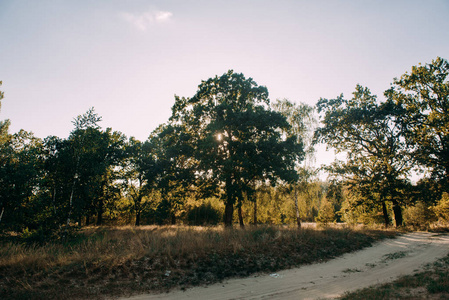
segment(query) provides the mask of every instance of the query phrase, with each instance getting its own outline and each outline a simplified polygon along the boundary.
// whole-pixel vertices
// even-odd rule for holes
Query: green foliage
[[[4,97],[4,92],[2,91],[0,91],[0,111],[1,109],[1,101]],[[0,87],[2,85],[2,81],[0,81]]]
[[[139,226],[141,222],[141,215],[148,205],[149,195],[154,192],[155,188],[156,177],[157,175],[155,171],[158,159],[153,141],[150,140],[143,143],[131,137],[128,142],[124,145],[125,159],[123,160],[122,169],[120,173],[120,177],[123,183],[122,185],[123,191],[128,199],[132,202],[131,209],[135,215],[135,225]]]
[[[314,143],[322,142],[347,155],[347,160],[325,167],[331,174],[329,184],[316,181],[316,170],[310,167],[313,157],[312,132],[316,126],[313,107],[280,99],[271,105],[266,87],[260,86],[252,79],[231,71],[201,82],[192,98],[176,97],[170,119],[155,130],[145,142],[127,138],[121,133],[99,127],[102,118],[92,108],[73,120],[74,128],[67,139],[50,136],[42,140],[23,130],[13,134],[9,133],[10,120],[0,121],[0,231],[5,232],[11,230],[29,240],[38,240],[67,233],[77,226],[109,222],[143,224],[174,224],[180,220],[201,224],[210,214],[215,223],[215,210],[224,211],[226,225],[232,225],[235,216],[243,223],[289,224],[304,221],[364,223],[383,222],[387,225],[393,220],[401,226],[403,211],[406,224],[425,227],[437,217],[442,221],[448,221],[449,155],[449,81],[449,63],[440,57],[428,64],[416,66],[393,83],[392,88],[385,92],[386,101],[380,102],[367,88],[357,85],[352,98],[320,99],[316,106],[323,125],[314,132]],[[431,175],[412,186],[408,179],[412,167]],[[196,199],[213,199],[221,204],[211,206]],[[0,90],[0,104],[5,94]],[[192,218],[189,214],[206,215]]]
[[[357,85],[352,99],[348,100],[344,99],[342,95],[335,99],[320,99],[317,105],[318,112],[323,114],[322,119],[323,126],[317,129],[315,134],[316,142],[324,142],[336,149],[337,152],[347,152],[347,158],[345,162],[336,162],[328,170],[335,175],[341,177],[352,189],[360,194],[368,201],[382,203],[388,200],[392,202],[397,226],[402,225],[401,205],[406,200],[404,194],[408,187],[409,183],[407,179],[408,172],[411,167],[406,143],[401,133],[401,129],[397,120],[401,109],[392,102],[379,103],[376,96],[371,94],[369,89]]]
[[[301,213],[298,194],[307,190],[308,186],[316,175],[316,172],[309,164],[313,163],[314,158],[313,135],[316,125],[316,120],[314,114],[314,108],[303,103],[295,104],[285,99],[283,100],[278,100],[273,105],[274,110],[279,112],[286,117],[288,122],[291,126],[285,134],[296,139],[297,142],[304,144],[305,154],[305,159],[302,165],[302,160],[296,162],[296,168],[298,175],[298,180],[292,184],[291,188],[294,190],[293,197],[294,207],[296,215],[296,222],[299,227],[301,226]]]
[[[273,104],[273,109],[285,116],[290,126],[286,134],[296,138],[297,142],[304,145],[306,158],[313,159],[314,149],[312,144],[314,131],[317,124],[314,113],[314,107],[308,105],[303,103],[295,104],[286,99],[278,100]],[[298,161],[299,164],[302,161]]]
[[[388,99],[400,106],[402,113],[400,118],[402,129],[407,138],[407,142],[413,146],[413,159],[423,167],[427,167],[431,170],[433,178],[443,181],[446,186],[446,191],[448,191],[449,181],[449,82],[448,78],[449,72],[449,64],[447,60],[437,57],[432,63],[424,65],[414,66],[410,73],[406,73],[399,79],[395,79],[392,88],[385,92]]]
[[[34,229],[30,229],[27,227],[23,229],[20,235],[20,240],[26,244],[30,245],[34,245],[37,244],[42,245],[48,243],[48,242],[53,240],[54,241],[58,239],[59,238],[56,234],[57,231],[51,228],[49,228],[44,226],[40,226]]]
[[[98,225],[102,225],[104,212],[107,206],[111,206],[119,197],[119,189],[114,183],[118,177],[116,166],[120,166],[124,156],[123,149],[125,138],[120,132],[114,132],[109,128],[104,131],[100,129],[97,123],[101,119],[91,109],[85,115],[77,117],[74,122],[76,127],[67,140],[61,142],[57,147],[54,158],[57,174],[60,170],[68,174],[63,176],[65,186],[60,187],[57,179],[53,183],[55,188],[62,188],[61,196],[65,206],[67,225],[74,219],[80,223],[82,217],[89,218],[96,214],[96,221]]]
[[[275,187],[267,186],[260,186],[255,193],[252,201],[244,201],[242,206],[243,218],[245,223],[254,223],[254,214],[256,213],[256,224],[292,224],[297,223],[296,210],[295,204],[293,200],[295,196],[295,191],[290,185],[279,185]],[[304,222],[315,222],[315,219],[318,215],[322,201],[325,197],[326,184],[319,181],[312,181],[302,187],[296,192],[296,196],[298,200],[298,206],[300,215],[300,219]],[[333,199],[329,199],[334,207],[338,206]]]
[[[270,109],[267,89],[256,84],[252,78],[245,78],[243,74],[238,74],[230,71],[219,77],[211,78],[201,83],[196,94],[191,99],[176,97],[170,126],[171,130],[177,137],[178,145],[177,149],[183,149],[185,154],[185,162],[194,168],[195,180],[208,188],[202,190],[221,194],[226,205],[225,214],[225,225],[232,226],[232,217],[235,204],[241,205],[244,193],[251,194],[253,190],[252,186],[258,181],[267,180],[274,184],[279,180],[293,181],[298,177],[294,169],[296,161],[301,160],[304,155],[302,143],[298,143],[296,138],[283,136],[281,132],[286,132],[290,126],[283,115]]]
[[[432,207],[432,210],[439,219],[444,221],[449,222],[449,193],[443,193],[442,197],[435,206]]]
[[[408,206],[404,211],[404,220],[405,224],[420,228],[421,227],[426,227],[437,220],[436,215],[431,207],[426,203],[420,201],[416,203],[412,206]]]
[[[190,225],[216,225],[220,222],[221,218],[220,211],[213,207],[211,203],[207,202],[200,205],[201,206],[196,206],[190,209],[187,214],[187,220]]]
[[[166,199],[162,199],[159,203],[154,211],[152,211],[151,216],[156,224],[161,225],[166,224],[170,224],[171,209],[171,205],[169,201]]]
[[[37,188],[41,182],[41,178],[43,174],[43,169],[41,151],[41,140],[34,137],[31,133],[22,130],[14,135],[7,135],[4,143],[0,145],[0,154],[2,158],[2,167],[0,173],[0,205],[1,213],[0,224],[1,228],[20,231],[27,227],[34,228],[38,225],[40,220],[35,216],[41,213],[39,203],[33,202],[33,199],[41,196],[41,192]]]
[[[323,200],[325,201],[322,201],[320,209],[318,215],[316,219],[317,222],[325,225],[329,223],[332,223],[336,221],[336,217],[334,209],[334,207],[331,202],[330,202],[326,199]]]
[[[86,115],[78,117],[75,121],[76,128],[65,141],[56,137],[48,137],[43,141],[34,137],[31,133],[23,131],[10,135],[6,132],[2,135],[2,140],[0,152],[2,157],[2,167],[0,173],[1,188],[0,205],[1,212],[0,225],[3,229],[14,230],[21,233],[29,239],[38,240],[51,237],[57,232],[68,234],[75,220],[79,225],[83,217],[87,220],[95,214],[97,218],[97,223],[101,223],[105,210],[112,209],[119,194],[118,188],[115,184],[117,178],[116,173],[116,168],[123,156],[121,149],[123,144],[123,136],[109,129],[102,131],[96,124],[100,119],[91,108]],[[63,227],[67,228],[61,231]]]
[[[281,187],[283,186],[273,187],[267,186],[258,190],[255,195],[254,200],[256,202],[257,216],[257,223],[262,224],[280,224],[291,223],[294,219],[294,209],[288,189]],[[242,207],[244,219],[246,223],[254,223],[254,202],[246,201]]]
[[[382,210],[382,204],[371,200],[371,199],[363,197],[361,194],[347,186],[342,186],[342,194],[341,207],[338,213],[342,221],[355,225],[355,224],[360,223],[367,225],[380,224],[385,223],[385,217]],[[391,218],[391,212],[390,214],[391,207],[391,203],[385,203],[387,210],[387,216],[389,221]]]
[[[78,115],[72,122],[75,128],[75,130],[85,130],[89,128],[94,129],[101,129],[97,122],[101,122],[102,118],[96,113],[93,107],[92,107],[88,109],[86,113],[82,115]]]

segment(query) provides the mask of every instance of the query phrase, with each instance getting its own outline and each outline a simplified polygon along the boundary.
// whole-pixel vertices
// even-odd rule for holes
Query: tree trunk
[[[232,178],[227,176],[226,180],[226,184],[225,188],[226,194],[225,215],[224,218],[225,227],[232,227],[233,225],[233,217],[235,198],[233,197],[232,186]]]
[[[140,221],[141,213],[139,209],[138,211],[137,209],[136,214],[135,226],[140,226]]]
[[[0,215],[0,222],[1,224],[2,219],[5,209],[5,207],[3,207]]]
[[[241,228],[244,228],[244,224],[242,212],[242,205],[240,202],[240,205],[238,207],[238,211],[239,223]]]
[[[294,187],[294,200],[296,213],[297,227],[300,228],[301,228],[301,224],[299,208],[298,204],[297,189],[296,184]]]
[[[139,191],[139,195],[137,199],[136,200],[135,207],[136,213],[136,217],[135,226],[140,226],[141,210],[141,202],[143,197],[142,196],[140,192]]]
[[[73,206],[73,202],[74,192],[76,181],[76,176],[73,180],[72,187],[69,200],[69,210],[67,218],[66,225],[68,227],[70,225],[71,217]]]
[[[232,202],[231,201],[227,201],[225,207],[225,211],[224,222],[226,227],[232,227],[233,219],[233,213],[234,207]]]
[[[385,227],[388,228],[389,226],[389,222],[390,222],[387,210],[386,205],[384,201],[382,201],[382,208],[384,219]]]
[[[257,225],[258,220],[257,219],[257,197],[254,198],[254,203],[253,218],[253,224],[256,225]]]
[[[97,224],[95,225],[99,226],[103,224],[103,202],[101,199],[99,202],[97,217]]]
[[[403,220],[401,208],[397,200],[393,199],[392,201],[393,205],[393,210],[394,214],[395,222],[396,227],[398,227],[402,226],[403,222]]]
[[[78,156],[77,159],[76,163],[74,176],[73,178],[72,185],[69,202],[69,210],[66,225],[67,223],[67,228],[70,224],[72,211],[73,209],[73,202],[74,192],[77,180],[78,180],[78,170],[80,162],[80,156]],[[68,231],[65,232],[68,233]]]
[[[444,191],[449,192],[449,166],[447,166],[446,169],[446,188],[445,186]]]
[[[57,214],[56,205],[56,187],[54,187],[53,190],[53,198],[52,196],[53,203],[53,207],[55,215]]]
[[[171,216],[171,225],[176,225],[176,217],[174,213],[172,213]]]

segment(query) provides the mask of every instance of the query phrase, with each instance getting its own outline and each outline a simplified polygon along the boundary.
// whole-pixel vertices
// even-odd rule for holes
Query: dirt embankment
[[[203,300],[246,299],[304,299],[335,298],[347,291],[351,291],[380,283],[391,281],[402,275],[411,274],[421,269],[425,264],[433,262],[449,253],[449,235],[443,235],[421,232],[416,232],[403,235],[395,239],[382,241],[369,248],[342,256],[324,263],[315,264],[265,275],[255,276],[244,279],[234,279],[205,287],[196,287],[187,290],[155,295],[142,295],[123,299],[136,300],[165,299],[192,299]]]

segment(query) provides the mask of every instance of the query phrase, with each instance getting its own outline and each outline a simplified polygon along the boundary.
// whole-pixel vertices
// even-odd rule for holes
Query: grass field
[[[242,277],[259,272],[270,272],[329,259],[339,255],[369,246],[376,240],[393,237],[397,234],[393,231],[349,228],[306,228],[299,230],[295,228],[270,226],[248,227],[244,229],[226,229],[220,227],[154,226],[141,227],[95,227],[83,229],[70,243],[51,243],[44,245],[29,245],[3,240],[0,246],[0,299],[103,299],[148,292],[161,292],[176,287],[184,288],[195,285],[214,283],[230,277]]]

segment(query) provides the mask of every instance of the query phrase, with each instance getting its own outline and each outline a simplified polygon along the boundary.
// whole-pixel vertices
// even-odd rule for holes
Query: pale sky
[[[369,88],[380,97],[392,81],[419,63],[429,63],[438,56],[449,59],[449,0],[330,1],[233,0],[219,1],[171,0],[159,1],[129,0],[0,0],[0,80],[4,82],[0,88],[5,94],[1,108],[0,119],[11,119],[11,133],[23,129],[34,132],[40,139],[52,134],[65,139],[73,128],[71,120],[93,106],[103,120],[100,125],[143,140],[160,124],[168,121],[175,95],[192,97],[201,81],[222,74],[231,69],[253,79],[260,85],[267,86],[272,101],[283,98],[314,105],[320,97],[333,98],[343,93],[348,99],[358,83]],[[323,161],[323,157],[318,155],[317,162]]]

